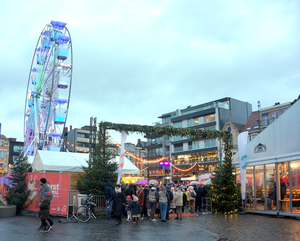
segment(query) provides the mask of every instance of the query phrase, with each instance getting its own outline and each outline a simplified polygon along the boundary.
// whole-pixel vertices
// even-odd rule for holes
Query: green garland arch
[[[176,136],[187,137],[193,140],[205,139],[210,138],[215,138],[213,139],[221,138],[225,145],[224,149],[225,153],[225,161],[231,159],[232,140],[232,136],[230,132],[225,131],[213,130],[204,130],[184,128],[165,127],[153,126],[142,125],[132,124],[120,124],[109,122],[99,122],[99,128],[104,129],[109,129],[114,130],[120,132],[124,131],[128,133],[139,133],[139,134],[143,133],[150,136],[156,135],[161,136],[159,135]]]

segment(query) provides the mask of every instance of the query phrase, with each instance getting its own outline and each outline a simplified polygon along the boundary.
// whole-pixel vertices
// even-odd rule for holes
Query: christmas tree
[[[218,162],[214,171],[215,173],[214,177],[211,179],[212,183],[210,193],[211,198],[212,196],[213,208],[214,212],[218,214],[232,214],[237,212],[238,200],[238,191],[236,183],[236,178],[234,174],[234,167],[232,163],[231,156],[231,135],[232,134],[228,133],[228,137],[224,139],[225,143],[224,149],[225,155],[225,159],[223,162],[221,161]]]
[[[86,194],[90,194],[99,195],[104,193],[104,189],[108,181],[110,181],[114,184],[117,180],[117,174],[118,164],[110,160],[115,159],[115,154],[107,147],[111,145],[106,134],[106,130],[100,127],[98,134],[98,144],[97,144],[94,152],[92,153],[89,161],[87,161],[89,167],[83,167],[85,174],[82,176],[80,181],[79,179],[76,186],[80,193]]]
[[[25,158],[21,155],[19,155],[14,162],[14,163],[10,170],[11,170],[10,185],[6,186],[7,193],[5,197],[5,201],[6,200],[8,204],[12,204],[16,205],[16,209],[18,214],[30,204],[25,204],[29,195],[31,191],[27,190],[27,185],[25,181],[27,175],[27,171],[28,173],[30,169],[30,164],[27,163],[26,158]]]

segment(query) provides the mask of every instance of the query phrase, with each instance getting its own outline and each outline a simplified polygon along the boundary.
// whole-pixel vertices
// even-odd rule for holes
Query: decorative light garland
[[[182,169],[177,167],[171,163],[170,163],[173,168],[179,171],[183,172],[187,172],[193,169],[198,163],[196,163],[192,166],[191,167],[186,169]]]
[[[163,157],[156,159],[150,160],[146,160],[135,155],[125,149],[125,151],[124,149],[125,153],[134,158],[142,162],[149,163],[157,163],[164,160],[169,159],[169,157]],[[108,137],[117,147],[121,149],[121,146],[110,136],[108,136]]]

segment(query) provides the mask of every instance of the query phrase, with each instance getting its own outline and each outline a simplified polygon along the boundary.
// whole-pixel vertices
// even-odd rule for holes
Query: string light
[[[192,166],[191,167],[186,169],[182,169],[177,167],[171,163],[170,163],[173,168],[181,172],[187,172],[193,169],[198,163],[196,163]]]
[[[150,160],[146,160],[135,155],[131,153],[125,149],[124,152],[130,156],[142,162],[148,163],[152,164],[150,163],[157,163],[164,160],[169,159],[169,157],[163,157],[156,159]],[[108,138],[119,148],[121,149],[121,147],[113,138],[109,136]]]
[[[147,163],[157,163],[164,160],[169,159],[169,157],[162,157],[157,159],[151,160],[146,160],[135,155],[126,150],[124,150],[126,154],[127,154],[132,157],[140,161]],[[191,170],[198,164],[197,162],[192,166],[190,168],[184,169],[179,168],[174,165],[170,162],[170,165],[175,169],[182,172],[187,172]],[[119,148],[121,148],[121,146],[110,136],[107,137]],[[147,168],[141,170],[141,172],[147,169],[149,167],[145,167]]]

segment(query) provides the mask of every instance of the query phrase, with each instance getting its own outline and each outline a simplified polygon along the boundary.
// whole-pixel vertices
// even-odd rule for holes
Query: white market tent
[[[300,116],[300,99],[290,107],[290,108],[263,131],[258,135],[252,141],[247,144],[247,166],[252,165],[256,165],[287,161],[300,160]],[[234,163],[238,162],[238,157],[236,154],[233,158]]]
[[[62,152],[46,151],[38,150],[36,155],[32,163],[32,167],[33,171],[37,172],[46,171],[50,171],[73,172],[83,172],[82,166],[87,167],[88,165],[86,161],[89,159],[89,154],[80,153]]]
[[[124,164],[122,174],[129,174],[138,175],[140,174],[140,170],[126,157],[124,157]],[[119,156],[118,156],[112,161],[119,163]]]
[[[81,166],[87,167],[88,165],[86,161],[89,159],[89,154],[79,153],[68,152],[64,152],[44,151],[38,150],[38,151],[32,163],[32,168],[34,172],[58,171],[63,172],[84,172]],[[140,174],[140,170],[129,160],[125,157],[123,170],[123,174]],[[116,159],[111,160],[118,163],[119,159],[117,156]]]

